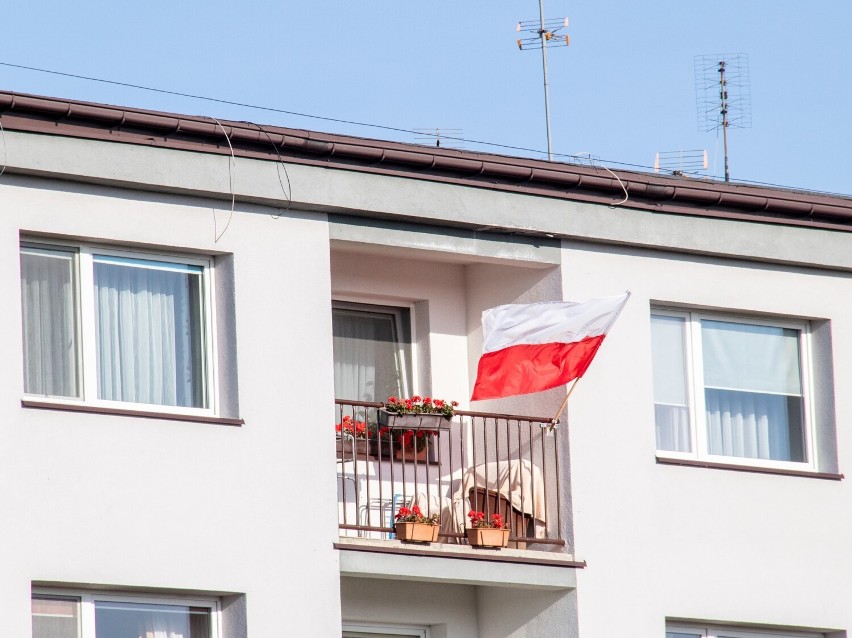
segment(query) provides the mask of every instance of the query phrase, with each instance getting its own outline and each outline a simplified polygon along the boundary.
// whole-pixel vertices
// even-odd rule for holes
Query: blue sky
[[[123,3],[87,0],[69,3],[30,0],[5,6],[0,61],[311,114],[403,128],[461,129],[465,138],[545,151],[546,147],[540,54],[517,50],[515,23],[539,16],[537,0],[489,1],[284,0],[235,3],[149,0]],[[604,0],[576,2],[545,0],[545,17],[569,17],[571,46],[550,51],[551,112],[554,152],[568,154],[591,153],[613,169],[628,164],[652,167],[656,151],[708,149],[711,175],[722,176],[721,137],[698,130],[695,98],[694,55],[744,52],[749,56],[752,128],[728,130],[731,178],[849,195],[852,134],[849,123],[852,3],[841,0],[816,2],[719,0],[713,2]],[[15,69],[0,65],[0,89],[412,142],[412,135],[237,107]],[[539,157],[544,155],[468,144],[464,148]]]

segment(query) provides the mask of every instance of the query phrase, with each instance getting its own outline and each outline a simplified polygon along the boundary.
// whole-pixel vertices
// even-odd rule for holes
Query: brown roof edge
[[[627,207],[653,211],[852,231],[852,198],[784,189],[741,185],[692,178],[664,176],[493,154],[447,149],[232,121],[192,116],[0,91],[0,122],[6,130],[10,130],[138,144],[221,154],[230,153],[229,139],[236,155],[267,160],[276,160],[413,178],[577,201],[613,205],[622,201],[627,190]]]

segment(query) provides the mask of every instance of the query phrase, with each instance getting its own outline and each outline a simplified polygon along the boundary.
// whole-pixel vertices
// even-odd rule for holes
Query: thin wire
[[[279,183],[287,201],[287,206],[283,209],[279,215],[272,215],[273,219],[277,219],[290,210],[292,203],[292,187],[287,170],[280,153],[277,147],[268,133],[263,127],[253,122],[247,121],[242,122],[252,125],[258,128],[261,132],[265,134],[276,153],[278,160],[276,167]],[[287,189],[285,189],[281,178],[281,168],[283,168],[287,183]]]
[[[436,135],[393,126],[356,121],[317,115],[258,105],[163,89],[99,78],[50,70],[5,62],[0,61],[0,65],[15,68],[72,78],[137,89],[158,93],[265,111],[337,123],[378,129],[413,135]],[[445,139],[510,150],[546,155],[547,151],[531,148],[471,139],[460,137],[441,135]],[[644,169],[652,169],[650,166],[605,160],[607,163]],[[553,153],[552,156],[575,159],[577,155],[565,153]]]
[[[229,160],[229,185],[231,193],[231,209],[228,220],[220,235],[217,231],[217,221],[215,207],[213,210],[214,232],[214,243],[218,243],[227,230],[233,217],[235,206],[235,192],[234,185],[236,168],[234,151],[227,133],[221,123],[215,118],[211,117],[223,131],[229,146],[231,153],[231,157]]]
[[[610,209],[621,205],[627,202],[629,198],[628,190],[625,185],[622,181],[614,172],[604,165],[601,165],[601,167],[612,175],[616,179],[623,190],[624,194],[624,199],[619,202],[609,205]]]
[[[93,77],[50,70],[0,61],[0,66],[15,68],[54,75],[131,88],[223,104],[343,124],[373,128],[412,135],[430,135],[425,133],[402,128],[310,114],[198,95]],[[545,155],[548,153],[543,150],[451,136],[442,136],[442,139],[453,140],[466,143],[509,150]],[[848,195],[827,191],[799,188],[791,186],[753,180],[736,179],[735,182],[822,194],[849,197]],[[654,166],[599,158],[597,162],[617,166],[644,171],[653,171]],[[581,163],[577,154],[561,153],[552,153],[554,157],[566,158]]]

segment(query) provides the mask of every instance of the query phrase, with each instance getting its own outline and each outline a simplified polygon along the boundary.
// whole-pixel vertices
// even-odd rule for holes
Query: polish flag
[[[604,339],[631,294],[627,292],[619,296],[596,298],[581,303],[569,302],[549,302],[530,304],[508,304],[486,310],[482,316],[484,342],[475,385],[471,400],[483,400],[538,392],[562,385],[583,376]]]

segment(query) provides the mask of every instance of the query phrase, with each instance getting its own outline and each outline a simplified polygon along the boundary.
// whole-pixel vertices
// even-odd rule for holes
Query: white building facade
[[[843,474],[852,452],[845,387],[852,381],[852,201],[844,198],[556,164],[0,92],[5,168],[0,177],[0,279],[10,296],[0,313],[7,346],[0,368],[0,511],[4,512],[0,564],[4,635],[61,638],[232,638],[301,635],[472,637],[573,636],[841,638],[852,626],[851,491]],[[470,404],[481,345],[480,312],[495,305],[611,296],[628,289],[632,296],[555,428],[552,421],[566,390]],[[387,397],[416,395],[458,400],[460,413],[437,427],[420,459],[383,451],[375,420]],[[512,518],[512,545],[502,550],[473,549],[463,539],[467,511],[494,506]],[[391,527],[393,515],[416,502],[441,516],[440,541],[420,546],[395,539]],[[356,450],[352,441],[334,436],[344,417],[366,424],[377,446]],[[520,476],[514,487],[490,485],[488,465]]]

